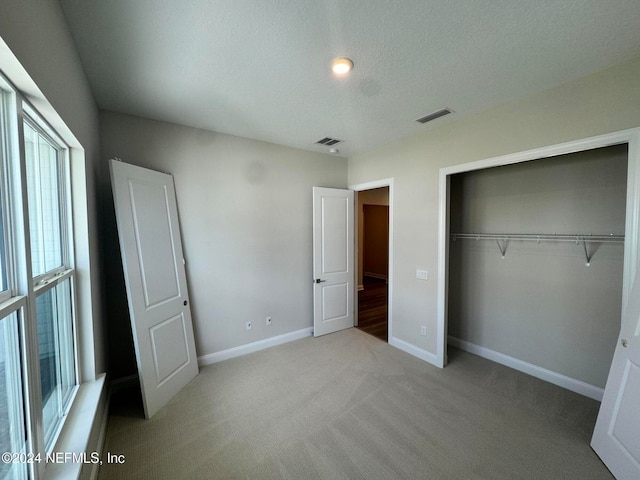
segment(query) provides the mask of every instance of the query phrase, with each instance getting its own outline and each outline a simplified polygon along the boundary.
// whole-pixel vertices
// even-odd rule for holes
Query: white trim
[[[198,357],[198,364],[200,367],[216,363],[233,358],[241,356],[272,347],[312,336],[313,332],[313,327],[306,328],[251,343]]]
[[[593,399],[598,401],[602,401],[604,389],[590,384],[538,366],[510,356],[501,353],[452,336],[448,336],[448,343],[452,346],[519,371]]]
[[[467,163],[440,169],[439,180],[438,271],[437,337],[436,339],[438,363],[442,366],[446,364],[448,256],[449,220],[448,208],[449,204],[449,180],[451,175],[476,170],[513,164],[620,144],[628,144],[628,162],[623,279],[622,318],[625,315],[629,293],[635,275],[636,265],[640,256],[640,127],[588,138]]]
[[[99,426],[97,442],[95,446],[95,452],[99,453],[102,458],[104,447],[109,416],[110,392],[107,392],[102,415],[100,421],[100,426]],[[96,480],[98,477],[100,469],[100,463],[94,463],[89,474],[89,480]],[[89,445],[90,449],[93,446]]]
[[[388,342],[391,346],[391,340],[393,337],[393,282],[394,260],[393,254],[394,250],[394,178],[387,178],[380,180],[362,183],[349,186],[349,189],[357,192],[387,187],[389,188],[389,243],[388,266],[388,277],[387,281],[388,287]],[[354,220],[355,224],[355,232],[354,239],[356,246],[358,243],[357,230],[358,218],[359,212],[355,209],[356,212]],[[357,292],[354,292],[355,299],[354,304],[357,313],[358,304],[357,301]],[[357,319],[357,314],[353,316]]]
[[[420,359],[429,363],[436,366],[439,366],[437,362],[437,356],[432,353],[407,342],[396,337],[392,337],[389,341],[389,345],[393,346]]]
[[[104,390],[106,376],[104,373],[97,376],[95,381],[82,383],[79,388],[76,399],[65,421],[61,432],[56,442],[54,452],[67,452],[79,455],[85,454],[89,459],[92,452],[87,452],[88,445],[91,433]],[[69,462],[51,463],[46,464],[46,480],[79,478],[83,463],[68,461]],[[104,408],[108,410],[108,405]]]

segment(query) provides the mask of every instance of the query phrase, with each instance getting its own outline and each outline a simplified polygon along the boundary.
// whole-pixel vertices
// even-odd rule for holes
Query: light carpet
[[[308,338],[205,367],[190,384],[150,420],[143,420],[139,394],[125,390],[113,395],[104,448],[105,452],[125,455],[125,464],[102,465],[99,479],[290,479],[295,480],[318,479],[507,479],[609,479],[613,478],[588,445],[600,403],[473,355],[450,347],[448,367],[440,370],[356,329],[350,329],[318,338]]]

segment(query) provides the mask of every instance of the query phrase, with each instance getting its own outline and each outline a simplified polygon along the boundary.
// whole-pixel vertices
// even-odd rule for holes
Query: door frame
[[[629,299],[629,294],[640,260],[640,128],[625,130],[564,143],[452,166],[441,168],[439,176],[438,277],[437,334],[436,366],[442,367],[446,366],[447,335],[448,279],[449,259],[448,242],[450,231],[449,219],[450,183],[451,175],[499,166],[509,165],[609,146],[624,144],[628,144],[627,190],[626,198],[625,233],[623,272],[622,315],[620,321],[624,318]]]
[[[387,178],[379,180],[352,185],[347,188],[356,192],[360,192],[380,188],[388,187],[389,191],[389,234],[388,271],[388,292],[387,296],[388,310],[387,319],[388,317],[388,335],[387,340],[389,344],[392,344],[393,334],[393,310],[392,306],[393,292],[393,273],[394,269],[393,254],[393,226],[394,210],[393,206],[394,198],[394,178]],[[354,237],[356,252],[355,258],[358,259],[358,224],[360,211],[356,208],[354,218]],[[354,288],[354,324],[357,325],[358,301],[358,293],[357,288]],[[356,197],[356,205],[357,207],[357,195]]]

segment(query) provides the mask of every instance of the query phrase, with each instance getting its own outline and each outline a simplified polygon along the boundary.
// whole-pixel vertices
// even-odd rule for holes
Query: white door
[[[117,161],[111,160],[110,164],[113,193],[125,280],[145,416],[150,418],[190,381],[198,374],[198,369],[186,281],[184,262],[173,180],[172,176]]]
[[[313,233],[314,333],[316,337],[354,326],[354,232],[354,192],[349,190],[313,187]]]
[[[640,480],[640,275],[637,274],[629,298],[629,304],[624,314],[620,337],[616,348],[591,444],[596,452],[618,480]]]

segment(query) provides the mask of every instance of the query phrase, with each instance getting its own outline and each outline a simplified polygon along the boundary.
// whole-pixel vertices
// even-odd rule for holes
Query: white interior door
[[[117,161],[111,160],[110,164],[113,193],[125,280],[145,416],[150,418],[190,381],[198,374],[198,369],[188,296],[184,263],[173,180],[172,176]]]
[[[626,311],[623,315],[623,319],[620,337],[616,348],[591,444],[608,468],[618,480],[640,480],[640,275],[636,274]]]
[[[320,336],[354,326],[354,324],[354,226],[354,192],[349,190],[313,187],[313,226],[314,336]]]

